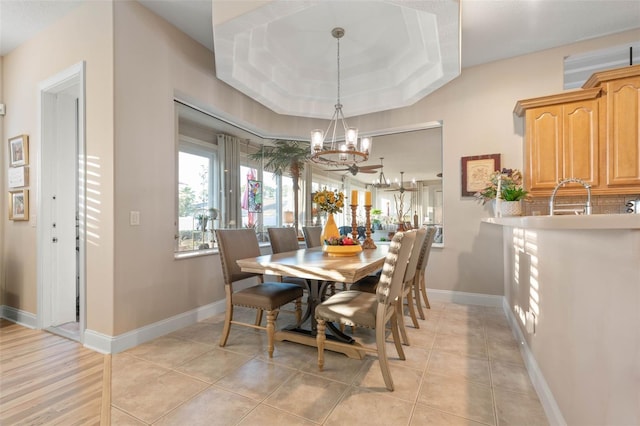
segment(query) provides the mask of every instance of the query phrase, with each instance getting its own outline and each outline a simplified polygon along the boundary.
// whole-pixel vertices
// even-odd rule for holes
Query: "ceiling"
[[[459,41],[459,4],[456,0],[411,2],[383,1],[284,1],[261,2],[252,10],[243,9],[239,16],[224,2],[214,2],[212,8],[216,77],[280,114],[331,119],[338,94],[346,116],[354,116],[411,105],[459,75],[460,71]],[[332,30],[339,27],[343,36],[336,37]],[[224,18],[219,24],[218,17]],[[338,58],[338,38],[340,50]]]
[[[419,77],[433,69],[447,74],[438,84],[445,84],[459,69],[542,50],[640,27],[640,0],[460,0],[461,52],[439,69],[430,64],[432,59],[413,60],[412,56],[433,54],[433,46],[424,41],[438,31],[448,31],[448,52],[452,42],[457,45],[457,29],[439,13],[450,14],[451,5],[458,6],[454,0],[436,1],[289,1],[185,0],[137,0],[142,4],[221,57],[215,69],[220,76],[234,73],[229,64],[235,60],[249,66],[241,71],[250,76],[238,85],[252,86],[253,93],[247,88],[237,87],[281,114],[326,117],[332,114],[337,93],[336,41],[329,33],[334,26],[344,26],[346,35],[341,39],[341,100],[346,118],[371,110],[391,109],[414,102],[434,89]],[[0,55],[5,55],[84,1],[97,0],[0,0]],[[378,157],[384,156],[385,174],[392,179],[401,170],[392,163],[398,152],[381,153],[382,145],[374,140],[370,164],[379,162]],[[243,58],[223,53],[225,45],[234,45],[236,39],[244,39],[245,52]],[[427,31],[421,27],[425,18],[424,13],[434,14],[441,26]],[[303,87],[320,86],[321,94],[304,93],[302,98],[291,98],[283,92],[304,92]],[[405,85],[395,91],[403,92],[401,98],[391,98],[392,90],[376,90],[395,81]],[[286,54],[279,67],[266,66],[272,51]],[[352,8],[346,12],[317,9],[320,4],[329,5],[345,4]],[[276,80],[278,75],[286,75],[285,89],[264,83]],[[295,82],[292,76],[303,75],[319,80],[313,84]],[[410,60],[416,73],[402,74],[402,69]],[[277,92],[271,101],[263,99],[269,92]],[[278,37],[276,42],[267,40],[267,35]],[[356,58],[363,52],[371,58]],[[382,78],[391,79],[390,83],[381,84]],[[404,170],[410,169],[403,156]],[[353,8],[367,6],[358,13]],[[371,64],[384,64],[380,70]],[[369,77],[361,77],[361,72],[369,73]],[[393,66],[401,60],[403,67]],[[217,43],[214,48],[214,26]],[[255,47],[259,48],[249,53],[249,47]],[[367,181],[374,175],[365,175]]]

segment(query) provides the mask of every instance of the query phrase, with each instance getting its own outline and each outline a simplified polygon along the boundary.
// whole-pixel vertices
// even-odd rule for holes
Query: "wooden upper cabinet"
[[[525,186],[532,195],[549,195],[560,180],[571,177],[579,178],[595,187],[599,185],[599,101],[600,89],[519,101],[515,111],[525,112]]]
[[[591,184],[593,194],[640,194],[640,64],[593,74],[580,90],[554,95],[518,101],[513,112],[521,116],[525,114],[525,150],[524,172],[526,186],[533,196],[549,196],[559,180],[571,177],[579,178]],[[568,186],[562,194],[583,193],[583,188]]]
[[[640,191],[640,64],[616,69],[595,73],[584,83],[583,88],[588,89],[599,87],[603,89],[603,114],[601,114],[601,137],[606,148],[603,155],[602,168],[608,193],[636,193]]]
[[[599,184],[599,99],[594,99],[563,105],[563,144],[564,153],[563,172],[563,178],[577,177],[597,188]]]
[[[632,185],[633,186],[640,187],[640,128],[639,124],[640,118],[640,77],[633,77],[606,83],[605,89],[607,93],[606,117],[607,177],[607,185],[611,187]]]
[[[542,190],[554,187],[562,175],[563,153],[562,145],[563,129],[562,106],[542,107],[528,110],[526,114],[526,186],[528,191]]]

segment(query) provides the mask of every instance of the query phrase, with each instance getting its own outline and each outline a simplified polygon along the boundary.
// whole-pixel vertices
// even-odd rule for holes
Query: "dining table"
[[[364,249],[355,255],[345,256],[334,256],[323,251],[321,246],[273,254],[267,254],[255,257],[240,259],[236,261],[242,271],[284,277],[293,277],[302,278],[307,284],[308,295],[307,302],[307,308],[301,322],[295,326],[282,329],[276,332],[276,339],[280,341],[286,340],[316,347],[316,322],[314,314],[316,306],[324,299],[327,288],[333,283],[343,283],[350,284],[377,272],[383,267],[385,258],[389,249],[389,245],[380,245],[373,249]],[[343,353],[351,358],[362,359],[364,355],[363,351],[358,350],[358,343],[352,338],[344,333],[332,324],[328,325],[328,333],[324,348]],[[350,345],[334,345],[333,342],[349,343]]]

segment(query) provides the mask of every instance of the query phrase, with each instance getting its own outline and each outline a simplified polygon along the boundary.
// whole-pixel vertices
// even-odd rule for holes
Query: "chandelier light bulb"
[[[361,150],[364,152],[369,153],[369,151],[371,144],[371,138],[369,137],[364,137],[362,138],[361,139]]]
[[[341,151],[339,158],[342,161],[346,161],[347,159],[347,145],[343,144],[340,149]]]
[[[356,149],[357,138],[358,134],[358,129],[356,128],[351,127],[347,129],[346,135],[346,139],[347,147],[351,150]]]
[[[323,148],[324,138],[324,134],[323,130],[319,129],[316,129],[311,131],[311,150],[312,154],[322,150]]]

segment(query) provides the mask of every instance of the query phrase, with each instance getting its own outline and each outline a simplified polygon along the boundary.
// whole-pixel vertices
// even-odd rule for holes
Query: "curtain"
[[[217,138],[219,149],[222,151],[219,157],[221,163],[219,168],[220,172],[221,192],[221,205],[223,208],[221,222],[227,228],[233,228],[241,226],[241,197],[239,172],[240,168],[240,148],[242,140],[232,136],[218,133]]]

